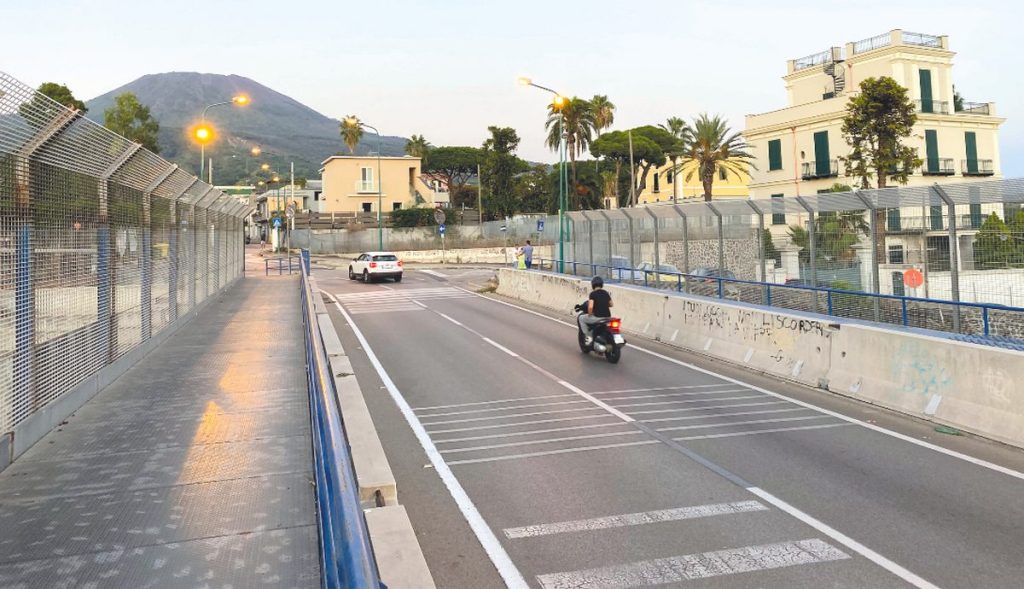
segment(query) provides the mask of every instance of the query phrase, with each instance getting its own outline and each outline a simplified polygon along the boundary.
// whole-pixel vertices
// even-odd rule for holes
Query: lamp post
[[[377,211],[378,231],[379,251],[383,251],[382,201],[382,188],[381,165],[381,154],[382,144],[381,135],[378,129],[361,121],[354,117],[345,118],[345,125],[352,127],[370,128],[378,137],[377,162],[377,181],[378,207]]]
[[[559,114],[559,206],[558,214],[559,230],[559,246],[558,250],[559,272],[564,272],[565,211],[567,206],[567,187],[568,181],[565,164],[566,158],[566,139],[564,127],[564,115],[562,111],[567,99],[560,93],[550,88],[536,84],[529,77],[519,77],[518,84],[525,86],[531,86],[550,93],[554,96],[552,104]]]
[[[237,95],[230,100],[216,103],[206,106],[203,110],[201,116],[201,123],[195,132],[195,136],[200,143],[201,147],[201,162],[199,179],[202,179],[205,168],[205,144],[209,142],[213,136],[212,130],[206,125],[205,118],[207,113],[211,108],[224,105],[235,104],[243,107],[248,105],[251,101],[249,97],[245,95]],[[212,171],[209,183],[212,185]]]

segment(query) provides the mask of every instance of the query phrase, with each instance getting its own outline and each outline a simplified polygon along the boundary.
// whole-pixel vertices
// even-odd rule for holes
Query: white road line
[[[767,507],[757,501],[745,501],[704,505],[643,512],[545,524],[540,524],[504,529],[504,533],[508,539],[528,538],[556,534],[598,530],[695,519],[723,515],[728,515],[761,511],[768,511]]]
[[[662,444],[657,440],[652,439],[633,442],[582,447],[530,453],[507,455],[495,457],[460,460],[446,462],[449,466],[502,461],[516,459],[536,457],[590,451],[656,444]]]
[[[605,427],[620,426],[624,425],[620,420],[612,423],[597,424],[546,429],[525,431],[500,434],[493,434],[458,438],[440,439],[435,439],[435,444],[449,443],[489,439],[508,438],[512,437],[548,433],[554,433],[575,430],[599,428]]]
[[[412,300],[413,303],[423,309],[427,309],[429,307],[423,303],[418,300]]]
[[[669,421],[712,419],[724,417],[769,414],[773,414],[798,411],[808,411],[804,408],[796,407],[797,408],[777,409],[721,413],[702,415],[694,415],[642,421],[642,423]],[[670,427],[655,430],[660,432],[675,429]]]
[[[706,407],[698,407],[690,408],[680,411],[697,411],[717,409],[738,408],[760,406],[789,404],[784,401],[769,401],[765,402],[745,403]],[[689,416],[668,417],[662,418],[646,419],[640,420],[644,423],[653,423],[679,420],[717,417],[719,414],[708,414],[693,417]]]
[[[585,392],[564,380],[559,380],[558,384],[572,391],[591,402],[597,406],[612,414],[626,422],[633,422],[635,419]]]
[[[763,398],[766,396],[760,394],[755,396],[737,397],[715,398],[684,399],[663,401],[636,403],[616,404],[615,406],[621,409],[636,407],[646,407],[706,402],[712,402],[732,400],[738,400],[758,398]]]
[[[449,420],[433,422],[424,422],[423,425],[427,426],[431,426],[473,422],[500,419],[508,419],[522,417],[546,415],[587,411],[593,411],[599,409],[598,407],[584,407],[580,408],[546,411],[507,415],[484,417]],[[512,425],[520,425],[518,424],[509,424]]]
[[[462,323],[447,315],[443,313],[437,312],[440,316],[458,326],[463,326],[463,324]]]
[[[540,575],[536,579],[543,589],[581,588],[586,587],[610,589],[667,584],[727,575],[849,559],[850,556],[817,538],[797,541],[746,547],[657,559],[570,572]]]
[[[523,405],[518,405],[506,407],[493,408],[473,409],[462,411],[426,414],[420,414],[420,418],[428,418],[479,413],[514,410],[541,407],[556,406],[573,404],[586,403],[586,400],[578,399],[577,400],[546,403],[542,403]]]
[[[519,355],[491,339],[486,337],[481,338],[487,343],[509,355],[513,357],[518,357]]]
[[[785,428],[777,428],[718,434],[713,434],[672,438],[676,441],[685,441],[747,436],[770,433],[809,430],[824,429],[847,426],[852,424],[844,423],[830,424],[804,426]]]
[[[563,394],[558,395],[552,395],[532,397],[526,397],[488,401],[452,404],[413,408],[416,412],[437,409],[443,409],[494,404],[524,401],[529,401],[554,398],[564,398],[575,397],[575,395]]]
[[[351,315],[374,314],[399,313],[408,312],[421,312],[424,310],[414,306],[382,310],[354,310],[350,311]]]
[[[722,383],[720,384],[709,384],[695,385],[673,386],[646,388],[622,389],[618,390],[600,391],[591,393],[595,395],[612,394],[633,393],[646,392],[703,388],[724,387],[735,386],[730,383]]]
[[[418,269],[415,271],[420,272],[437,277],[442,278],[447,278],[448,276],[442,273],[428,269]]]
[[[631,411],[631,414],[636,415],[641,415],[661,413],[680,412],[685,411],[700,410],[707,407],[686,407],[684,408],[663,409],[636,411]],[[756,395],[752,396],[729,397],[718,399],[708,399],[679,401],[682,403],[726,401],[738,400],[763,399],[764,395]]]
[[[748,491],[784,512],[823,533],[839,543],[867,558],[881,567],[920,589],[938,589],[938,587],[892,561],[870,549],[835,529],[796,508],[775,496],[757,487],[748,487]]]
[[[802,421],[817,419],[830,419],[830,416],[815,415],[810,416],[802,416],[782,418],[762,419],[742,421],[726,422],[670,427],[658,429],[659,432],[698,429],[703,429],[717,427],[725,427],[757,424]]]
[[[440,477],[487,554],[505,583],[511,589],[528,589],[528,584],[483,518],[445,461],[411,408],[399,390],[390,378],[359,328],[342,306],[332,295],[328,294],[351,328],[395,403],[398,407],[423,448],[433,467]]]
[[[627,400],[654,399],[661,399],[682,396],[711,395],[744,392],[749,389],[732,388],[732,389],[698,391],[671,393],[662,393],[610,398],[612,397],[603,397],[602,400],[606,402],[615,402]]]
[[[512,423],[505,423],[441,430],[427,430],[432,434],[440,434],[501,428],[540,424],[593,419],[609,418],[613,416],[606,414],[597,414],[593,415],[528,421]],[[613,424],[620,425],[621,421],[617,421]]]
[[[629,431],[594,434],[537,440],[514,442],[473,447],[458,448],[440,451],[443,454],[461,453],[532,445],[563,442],[619,436],[636,435],[646,433],[640,430],[629,430]]]

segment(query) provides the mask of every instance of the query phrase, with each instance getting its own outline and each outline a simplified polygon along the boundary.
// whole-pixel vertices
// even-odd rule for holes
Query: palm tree
[[[559,131],[561,118],[563,131],[566,137],[567,150],[572,174],[572,186],[575,187],[577,180],[575,162],[577,153],[582,153],[586,152],[594,135],[595,125],[594,113],[590,102],[576,97],[565,99],[560,107],[553,103],[549,107],[549,115],[545,126],[549,133],[546,144],[553,150],[558,150],[560,143]]]
[[[425,158],[428,151],[432,146],[425,138],[423,135],[417,135],[413,134],[405,146],[405,153],[414,157]]]
[[[679,117],[671,117],[667,119],[665,124],[660,124],[659,127],[668,132],[679,141],[680,146],[685,146],[692,132],[685,120]],[[671,158],[673,165],[673,174],[677,175],[679,167],[679,160],[683,153],[681,148],[678,150],[674,150],[665,154]],[[680,182],[674,180],[673,185],[673,201],[677,201],[677,195],[681,194]]]
[[[593,115],[594,125],[594,129],[599,137],[603,130],[610,128],[614,122],[615,109],[615,105],[609,101],[607,95],[595,95],[590,101],[591,108]]]
[[[748,167],[757,169],[752,162],[754,156],[748,151],[750,147],[743,139],[740,132],[732,132],[726,121],[717,115],[711,117],[706,112],[694,119],[693,124],[685,143],[681,158],[683,162],[676,168],[676,173],[683,168],[690,168],[685,178],[688,182],[696,173],[702,184],[705,201],[711,201],[713,184],[717,172],[721,169],[739,175],[746,172]]]
[[[340,134],[344,142],[347,146],[351,154],[353,154],[363,134],[362,124],[358,122],[358,118],[353,115],[348,115],[343,120],[341,124]],[[354,125],[348,121],[355,121]]]

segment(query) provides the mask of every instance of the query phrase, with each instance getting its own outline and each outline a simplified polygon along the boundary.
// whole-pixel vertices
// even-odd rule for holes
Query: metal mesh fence
[[[199,181],[153,153],[62,106],[0,72],[0,436],[6,435],[29,416],[167,327],[210,294],[230,283],[242,270],[242,219],[250,211],[229,197]],[[201,285],[200,299],[189,289]]]

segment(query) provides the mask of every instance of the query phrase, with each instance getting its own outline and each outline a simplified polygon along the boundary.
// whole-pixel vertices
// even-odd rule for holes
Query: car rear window
[[[379,255],[373,256],[373,261],[397,261],[397,256],[392,254],[388,254],[386,255]]]

